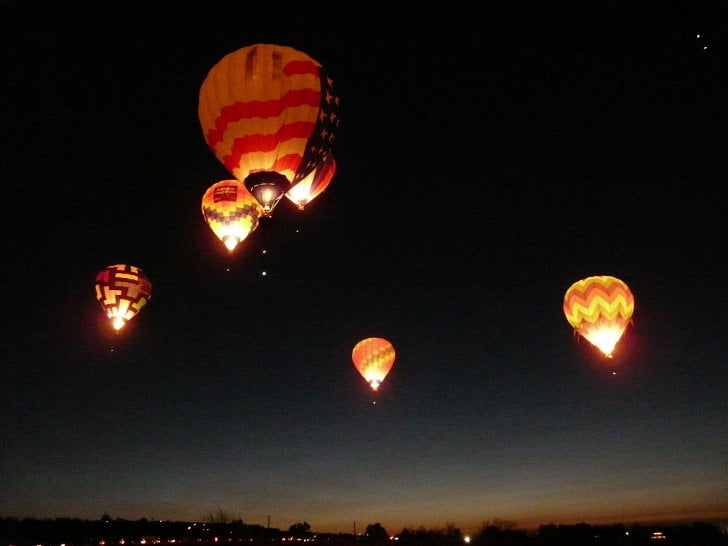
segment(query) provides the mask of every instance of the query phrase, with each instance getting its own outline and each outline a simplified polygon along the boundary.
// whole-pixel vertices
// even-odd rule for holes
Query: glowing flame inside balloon
[[[287,177],[277,172],[261,171],[249,175],[244,181],[244,185],[261,207],[261,214],[266,217],[270,217],[273,210],[281,199],[286,191],[290,188],[290,182]]]
[[[236,248],[240,241],[240,238],[234,235],[226,235],[222,237],[222,240],[227,249],[231,252]]]
[[[607,358],[612,358],[612,354],[617,344],[631,320],[634,309],[634,297],[626,284],[617,278],[609,276],[592,276],[576,282],[566,291],[563,307],[565,316],[576,332],[602,351]]]
[[[307,205],[327,188],[331,181],[336,171],[336,162],[334,158],[333,153],[329,153],[323,163],[319,166],[302,180],[291,187],[285,195],[292,202],[296,205],[299,211],[303,211]]]
[[[115,264],[107,267],[96,275],[95,288],[96,297],[105,313],[110,320],[113,327],[117,332],[123,328],[127,322],[135,317],[150,299],[152,286],[149,280],[139,267],[122,264]]]
[[[236,180],[224,180],[210,186],[203,196],[201,206],[203,216],[212,231],[223,243],[230,253],[257,228],[260,216],[262,212],[259,204],[242,183]]]
[[[352,359],[356,368],[365,380],[371,387],[374,392],[377,392],[382,382],[393,366],[395,359],[395,351],[391,343],[385,339],[381,338],[367,338],[357,343],[352,352]]]
[[[262,184],[253,188],[252,192],[256,199],[261,205],[263,210],[263,214],[269,217],[282,192],[276,185],[262,185]]]
[[[286,197],[287,197],[294,203],[295,203],[299,210],[304,210],[306,205],[310,202],[309,192],[307,187],[305,187],[305,181],[302,181],[286,193]]]
[[[626,324],[621,325],[602,325],[595,327],[585,326],[579,332],[583,337],[602,351],[607,358],[611,358],[616,345],[622,336],[626,328]]]

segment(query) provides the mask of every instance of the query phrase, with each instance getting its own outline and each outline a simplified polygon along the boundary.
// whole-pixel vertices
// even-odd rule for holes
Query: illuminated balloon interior
[[[627,324],[600,324],[583,326],[579,331],[582,336],[595,346],[602,351],[607,358],[612,358],[612,354],[618,341],[620,340],[626,328]]]
[[[367,338],[357,343],[352,352],[352,359],[356,368],[375,393],[377,392],[382,382],[393,366],[395,359],[395,351],[391,343],[385,339],[381,338]]]
[[[203,216],[212,231],[223,243],[227,249],[231,252],[257,228],[261,211],[260,206],[254,197],[245,187],[242,183],[236,180],[224,180],[210,186],[203,196],[201,207]]]
[[[256,199],[261,205],[263,210],[263,214],[267,216],[271,214],[272,210],[279,200],[282,193],[282,191],[277,185],[268,183],[270,184],[261,184],[253,187],[252,192]]]
[[[227,249],[231,252],[235,249],[241,240],[240,237],[233,235],[222,235],[222,240]]]
[[[567,319],[576,332],[602,351],[607,358],[612,358],[612,354],[630,322],[634,309],[634,297],[625,283],[619,279],[609,276],[593,276],[575,282],[567,291],[564,297],[563,311]]]
[[[285,192],[290,186],[289,180],[283,175],[279,173],[265,171],[251,174],[244,181],[245,186],[261,206],[263,215],[269,217],[277,204],[283,196]]]
[[[289,200],[295,204],[300,211],[303,211],[308,204],[328,187],[336,171],[336,164],[333,153],[329,153],[324,162],[316,169],[299,182],[291,187],[285,195]]]
[[[152,286],[150,281],[138,267],[121,264],[109,266],[97,274],[95,285],[96,297],[114,329],[118,331],[123,328],[128,321],[134,318],[150,299]]]
[[[295,186],[286,193],[286,197],[290,200],[302,211],[310,201],[310,183],[306,184],[306,179]]]

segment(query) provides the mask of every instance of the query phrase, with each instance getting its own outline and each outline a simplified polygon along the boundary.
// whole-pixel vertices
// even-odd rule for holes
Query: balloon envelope
[[[225,245],[231,252],[253,231],[257,228],[261,211],[260,205],[240,181],[236,180],[224,180],[214,184],[207,189],[202,199],[201,206],[203,217],[213,232]]]
[[[286,192],[285,196],[301,210],[328,187],[336,171],[336,162],[334,158],[333,153],[329,153],[323,163],[312,172]]]
[[[352,358],[354,365],[361,375],[370,385],[373,391],[377,392],[380,385],[391,369],[395,360],[395,351],[392,345],[388,340],[382,338],[373,337],[362,340],[355,345],[352,352]]]
[[[112,320],[113,329],[120,330],[129,320],[133,319],[150,299],[152,286],[149,280],[139,267],[121,264],[108,266],[96,275],[95,288],[96,296],[108,318]]]
[[[199,96],[198,115],[203,134],[210,149],[235,178],[243,182],[263,207],[263,215],[269,215],[286,192],[319,166],[333,146],[335,129],[339,126],[338,109],[339,100],[333,89],[333,82],[319,63],[304,53],[290,47],[273,44],[254,44],[227,54],[212,67],[201,86]]]
[[[628,286],[620,279],[610,276],[592,276],[575,282],[566,292],[564,297],[563,308],[567,320],[578,333],[602,351],[606,357],[611,358],[614,349],[631,320],[634,309],[634,298]]]

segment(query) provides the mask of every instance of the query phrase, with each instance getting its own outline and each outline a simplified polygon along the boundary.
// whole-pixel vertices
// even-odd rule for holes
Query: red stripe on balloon
[[[282,72],[288,76],[307,74],[319,75],[319,67],[311,61],[301,60],[293,60],[286,64]]]
[[[206,138],[209,146],[214,150],[214,146],[223,140],[228,125],[244,119],[277,117],[289,108],[305,105],[318,108],[321,100],[320,91],[306,88],[289,91],[279,99],[275,100],[263,101],[240,102],[223,107],[215,122],[215,128],[208,131]]]
[[[223,163],[230,170],[239,166],[240,158],[246,154],[253,153],[262,153],[271,151],[276,149],[280,143],[295,138],[303,138],[308,139],[314,126],[314,123],[308,122],[297,122],[282,126],[275,134],[267,135],[249,135],[235,140],[229,155],[225,156]]]

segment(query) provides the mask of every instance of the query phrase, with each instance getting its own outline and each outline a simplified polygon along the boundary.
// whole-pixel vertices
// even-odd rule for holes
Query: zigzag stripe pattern
[[[630,321],[634,308],[634,298],[626,284],[619,279],[609,276],[595,276],[583,279],[573,284],[567,291],[564,298],[563,310],[568,321],[579,334],[602,351],[607,358],[612,358],[612,353]]]
[[[634,297],[625,283],[617,278],[609,276],[592,276],[576,282],[567,290],[564,299],[563,310],[568,321],[574,328],[578,329],[582,327],[583,323],[594,324],[602,322],[617,322],[628,323],[634,311]]]

